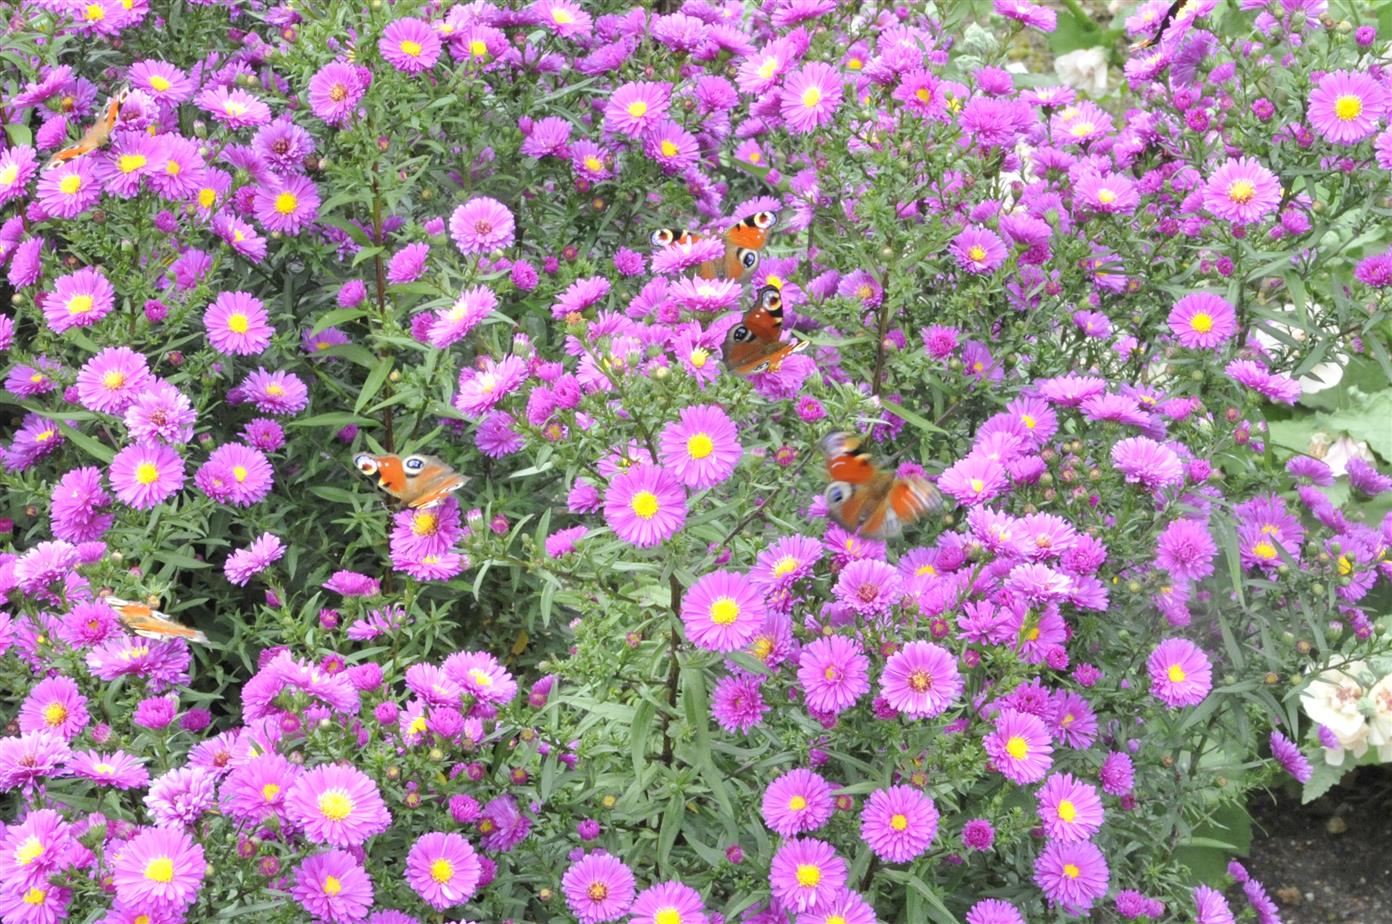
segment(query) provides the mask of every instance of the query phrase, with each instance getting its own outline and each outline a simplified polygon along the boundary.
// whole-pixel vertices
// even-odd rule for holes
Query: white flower
[[[1347,664],[1340,668],[1327,670],[1312,679],[1301,695],[1301,706],[1311,720],[1327,727],[1339,740],[1343,747],[1350,748],[1355,740],[1361,737],[1366,741],[1368,731],[1366,718],[1358,705],[1368,691],[1359,679],[1367,674],[1367,662],[1359,661]]]
[[[1334,477],[1341,477],[1347,474],[1347,465],[1350,460],[1357,458],[1371,463],[1375,461],[1367,442],[1355,440],[1347,434],[1342,434],[1330,444],[1328,434],[1317,432],[1311,436],[1310,447],[1310,455],[1323,460],[1329,466]]]
[[[1108,67],[1106,50],[1098,47],[1072,51],[1056,58],[1054,63],[1056,74],[1064,83],[1077,89],[1084,90],[1096,95],[1104,93],[1108,85]]]
[[[1379,748],[1379,756],[1382,761],[1392,760],[1392,673],[1389,673],[1370,688],[1367,697],[1371,710],[1369,743]]]

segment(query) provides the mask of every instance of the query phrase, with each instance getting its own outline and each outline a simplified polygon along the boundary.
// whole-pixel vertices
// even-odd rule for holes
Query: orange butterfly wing
[[[439,504],[446,496],[462,487],[468,480],[439,459],[431,456],[412,455],[404,458],[396,455],[375,456],[363,452],[354,458],[355,465],[364,475],[376,476],[378,488],[412,508],[425,508]]]
[[[123,90],[111,99],[104,114],[92,125],[87,128],[78,143],[63,149],[54,154],[45,166],[46,169],[99,149],[108,142],[117,122],[121,106],[124,102],[128,91]]]
[[[122,623],[138,635],[152,639],[181,638],[200,644],[210,644],[207,636],[199,630],[186,626],[142,603],[127,601],[109,596],[106,601],[116,612]]]
[[[787,357],[806,348],[808,343],[795,337],[787,343],[781,340],[783,313],[781,295],[775,287],[763,287],[757,294],[755,306],[744,315],[740,323],[728,331],[722,351],[726,364],[736,373],[746,376],[763,372],[776,372]]]
[[[933,484],[923,477],[899,478],[878,469],[869,453],[859,452],[861,440],[853,435],[837,432],[825,437],[821,444],[830,481],[826,495],[829,513],[841,525],[868,538],[881,539],[899,535],[903,525],[944,506],[941,495]]]

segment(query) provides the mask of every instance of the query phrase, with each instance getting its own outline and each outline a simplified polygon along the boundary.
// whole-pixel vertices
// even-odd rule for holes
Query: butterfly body
[[[46,170],[101,148],[107,144],[118,120],[121,107],[127,98],[129,90],[122,90],[110,99],[105,110],[97,120],[87,128],[80,140],[75,144],[59,150],[45,164]]]
[[[702,263],[698,269],[698,278],[709,279],[716,278],[738,280],[758,266],[761,252],[767,244],[768,234],[777,222],[777,213],[770,211],[762,211],[739,221],[724,233],[725,252],[722,259]],[[687,245],[704,238],[701,234],[686,229],[664,228],[655,230],[649,239],[654,247],[663,247],[678,244]]]
[[[837,431],[824,438],[821,444],[830,483],[824,493],[829,515],[843,527],[871,539],[884,539],[899,535],[904,525],[929,512],[941,510],[944,505],[941,495],[933,484],[921,476],[902,478],[878,468],[869,453],[861,451],[860,438]]]
[[[159,640],[171,638],[182,638],[191,642],[206,645],[210,642],[204,633],[196,629],[183,625],[165,614],[159,612],[149,605],[108,596],[104,601],[114,609],[123,624],[139,636]]]
[[[449,465],[436,457],[425,455],[376,455],[361,453],[354,457],[354,464],[362,474],[376,477],[378,488],[414,509],[433,507],[467,483],[468,479],[454,471]]]
[[[757,293],[754,307],[745,313],[741,321],[727,332],[722,349],[722,355],[727,366],[739,375],[748,376],[765,372],[776,372],[787,357],[806,348],[809,343],[794,336],[789,342],[781,339],[783,319],[781,294],[777,288],[765,286]]]

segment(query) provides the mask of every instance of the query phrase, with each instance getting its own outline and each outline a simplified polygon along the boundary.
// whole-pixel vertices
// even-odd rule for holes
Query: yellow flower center
[[[135,477],[137,482],[143,485],[148,485],[157,481],[159,477],[159,473],[157,468],[152,462],[144,462],[137,466],[135,473]]]
[[[215,190],[205,187],[198,192],[198,201],[200,206],[205,209],[211,209],[216,201],[216,194]]]
[[[605,900],[608,896],[609,892],[608,888],[603,882],[597,881],[590,884],[587,890],[587,894],[590,899],[597,902]]]
[[[776,563],[772,570],[773,576],[781,578],[793,572],[799,567],[800,563],[798,559],[790,555],[786,555]]]
[[[1187,678],[1187,674],[1179,664],[1173,664],[1168,667],[1167,672],[1168,679],[1172,682],[1177,683],[1184,682]]]
[[[168,176],[177,176],[181,173],[182,168],[178,161],[173,159],[169,159],[166,164],[165,171]]]
[[[720,597],[710,606],[710,618],[713,623],[723,626],[733,624],[739,617],[741,610],[739,604],[730,597]]]
[[[112,775],[115,771],[115,766],[106,762],[94,764],[93,769],[103,775]]]
[[[248,316],[239,312],[231,315],[227,321],[227,327],[233,332],[239,334],[246,334],[249,329],[249,320]]]
[[[930,673],[924,670],[913,671],[908,680],[908,684],[915,692],[922,693],[929,692],[932,688],[932,678]]]
[[[35,905],[42,904],[46,898],[47,892],[37,887],[31,887],[24,893],[23,900],[26,904]]]
[[[144,870],[144,876],[149,880],[161,883],[170,883],[174,877],[174,866],[170,857],[161,856],[152,859],[148,862]]]
[[[90,22],[99,22],[105,19],[105,8],[99,4],[88,4],[85,9],[85,19]]]
[[[1346,122],[1352,121],[1360,117],[1363,111],[1363,102],[1357,95],[1347,94],[1337,98],[1334,107],[1334,113],[1339,120]]]
[[[438,524],[438,518],[434,513],[422,512],[416,514],[412,522],[412,532],[418,536],[434,535]]]
[[[160,75],[152,75],[149,79],[149,86],[157,92],[164,92],[171,88],[172,84],[168,79]]]
[[[411,57],[419,57],[422,51],[422,47],[419,43],[412,40],[403,40],[399,47],[401,52]]]
[[[147,163],[147,158],[141,154],[136,153],[134,154],[124,154],[118,160],[117,165],[120,172],[127,174],[131,173],[144,167]]]
[[[13,163],[0,170],[0,185],[7,186],[11,185],[17,180],[19,170],[18,165]]]
[[[71,298],[67,304],[67,309],[71,315],[78,315],[88,313],[94,308],[95,304],[94,300],[91,295],[81,294]]]
[[[471,56],[477,58],[483,58],[487,56],[487,47],[485,42],[480,39],[474,39],[469,42],[468,48]]]
[[[640,118],[647,114],[648,110],[648,106],[646,102],[642,100],[635,100],[628,104],[626,111],[632,118]]]
[[[757,72],[762,79],[771,79],[777,70],[780,61],[775,57],[769,57],[758,67]]]
[[[1060,801],[1057,808],[1057,814],[1060,819],[1066,822],[1072,822],[1076,819],[1077,813],[1076,808],[1071,801],[1066,799]]]
[[[926,87],[921,87],[915,91],[915,97],[921,102],[925,104],[931,103],[932,99],[931,91]]]
[[[1353,566],[1351,560],[1345,555],[1341,555],[1337,561],[1337,567],[1338,573],[1342,576],[1347,576],[1351,574],[1353,570]]]
[[[694,459],[703,459],[707,457],[713,452],[714,446],[711,437],[703,431],[690,437],[687,442],[687,451],[689,456]]]
[[[339,879],[331,875],[325,877],[323,885],[323,890],[326,895],[335,896],[342,891],[342,884]]]
[[[650,520],[657,514],[660,505],[657,498],[652,492],[644,490],[636,493],[630,501],[630,506],[634,513],[645,520]]]
[[[240,101],[230,99],[225,101],[223,107],[225,114],[235,117],[243,115],[247,113],[250,107]]]
[[[243,466],[238,465],[234,466],[232,471],[235,479],[240,483],[245,481],[248,476],[248,470]]]
[[[71,173],[64,176],[59,183],[59,189],[63,194],[71,196],[78,192],[82,186],[82,180],[79,174]]]
[[[762,156],[760,152],[756,150],[749,153],[747,157],[750,163],[757,164],[761,162]]]
[[[15,852],[15,858],[21,866],[29,865],[45,853],[43,844],[37,836],[31,835],[22,842]]]
[[[293,193],[286,191],[277,195],[274,201],[274,210],[284,215],[289,215],[293,213],[298,206],[298,199]]]
[[[801,99],[802,105],[806,108],[811,109],[817,107],[822,100],[823,96],[821,89],[815,85],[807,88],[803,93]]]
[[[443,884],[448,882],[454,877],[454,868],[452,863],[448,859],[440,858],[432,862],[430,866],[430,874],[432,879],[439,884]]]
[[[56,727],[65,722],[68,716],[68,709],[61,703],[54,702],[50,704],[43,709],[43,717],[45,724],[51,727]]]
[[[906,816],[901,813],[895,813],[890,820],[890,825],[894,830],[902,832],[906,830],[909,824]]]
[[[936,576],[937,572],[934,566],[930,564],[926,564],[919,566],[915,571],[915,575],[920,576],[928,575],[931,576]]]
[[[1230,184],[1227,193],[1229,200],[1237,204],[1244,204],[1252,200],[1255,194],[1255,185],[1248,179],[1239,179]]]
[[[663,139],[660,144],[661,153],[666,157],[674,157],[678,152],[678,147],[671,140]]]
[[[1264,560],[1272,560],[1276,558],[1278,553],[1273,544],[1267,541],[1260,541],[1254,545],[1252,551],[1255,556]]]
[[[281,791],[281,787],[277,784],[273,783],[267,783],[262,787],[261,794],[265,802],[273,802]]]
[[[969,479],[969,485],[973,492],[980,492],[984,490],[984,481],[981,479]]]
[[[1015,760],[1021,760],[1028,756],[1029,752],[1029,747],[1028,743],[1024,738],[1017,735],[1009,737],[1006,743],[1006,750]]]
[[[350,816],[354,809],[354,803],[347,793],[340,789],[330,789],[320,796],[317,803],[320,813],[326,818],[332,821],[342,821]]]
[[[980,245],[973,245],[968,251],[968,256],[971,261],[980,263],[985,261],[987,256],[986,250]]]
[[[1069,130],[1070,134],[1075,138],[1083,138],[1093,133],[1095,129],[1094,123],[1084,120],[1074,123]]]
[[[584,159],[584,163],[587,169],[594,172],[600,172],[603,168],[603,163],[596,155],[587,155]]]
[[[285,395],[285,389],[280,384],[270,384],[266,389],[267,394],[273,397],[279,397]]]
[[[675,907],[667,906],[658,910],[653,916],[654,924],[682,924],[682,919],[679,912]]]
[[[1106,188],[1102,188],[1097,193],[1097,200],[1103,204],[1110,204],[1117,199],[1116,193],[1110,189]]]
[[[1214,323],[1213,317],[1207,313],[1201,312],[1196,314],[1191,318],[1190,325],[1192,330],[1199,333],[1206,333],[1212,330]]]
[[[1071,879],[1076,879],[1080,874],[1080,870],[1078,866],[1072,863],[1068,863],[1064,865],[1063,871],[1066,876]]]
[[[814,864],[799,864],[796,868],[796,879],[799,885],[804,888],[815,888],[819,885],[822,875],[819,867]]]
[[[801,811],[807,808],[808,803],[804,797],[800,795],[795,795],[789,799],[788,808],[794,811]]]
[[[703,368],[709,358],[710,354],[705,348],[698,347],[693,349],[689,357],[689,360],[692,366],[698,369]]]

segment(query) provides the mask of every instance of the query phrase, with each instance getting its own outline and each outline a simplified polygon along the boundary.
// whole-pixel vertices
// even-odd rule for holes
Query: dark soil
[[[1284,924],[1392,924],[1392,767],[1363,767],[1345,777],[1342,784],[1308,805],[1301,806],[1298,792],[1278,792],[1253,799],[1254,841],[1246,865],[1252,876],[1262,881],[1279,906]],[[1238,895],[1235,907],[1243,900]]]

